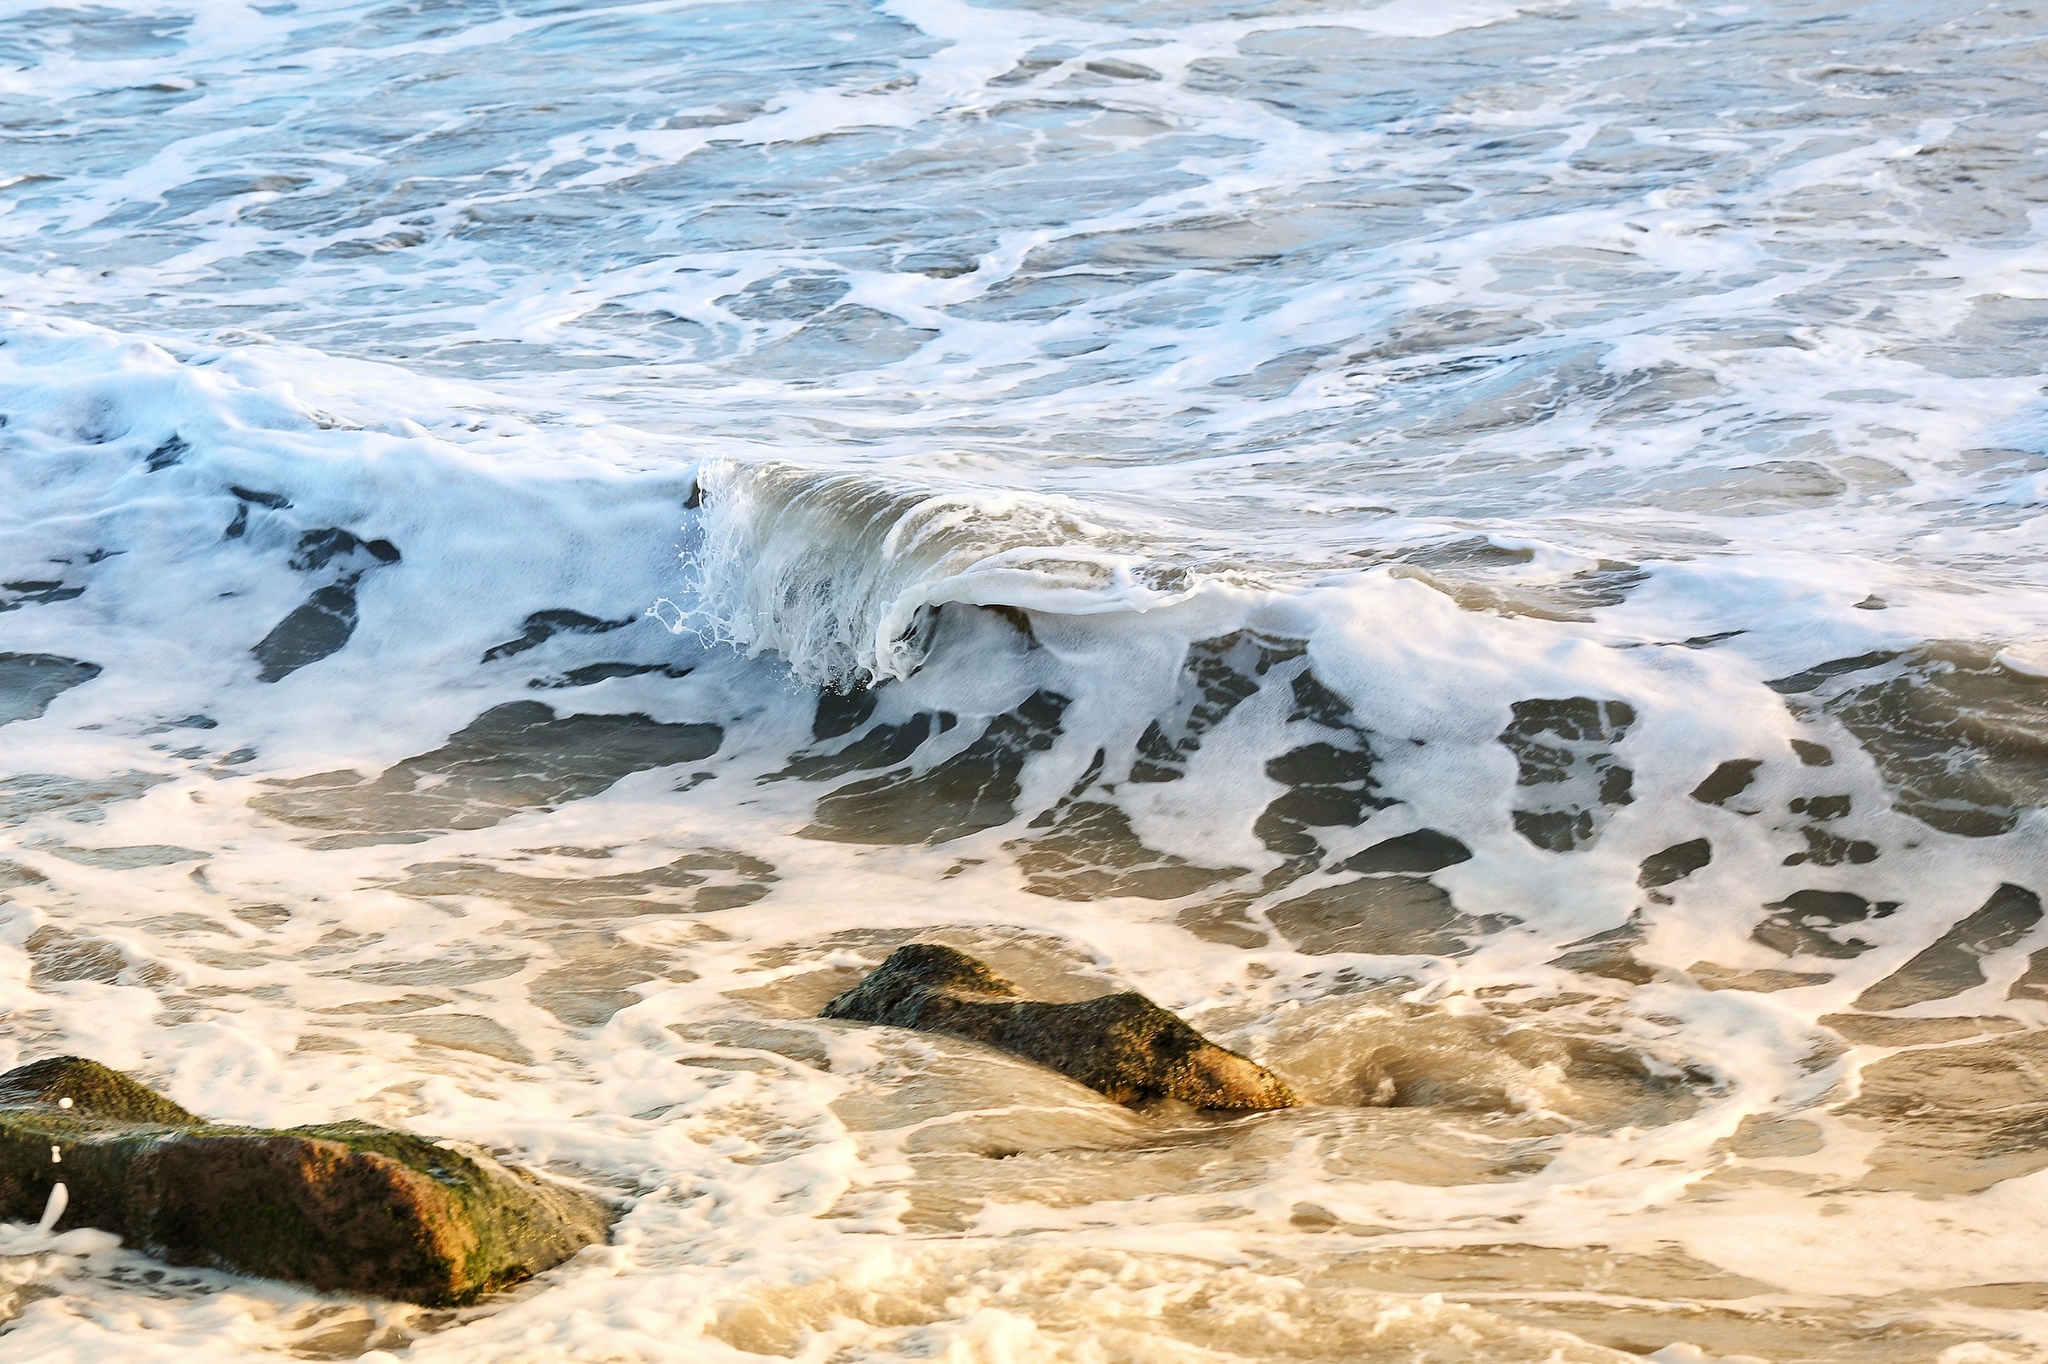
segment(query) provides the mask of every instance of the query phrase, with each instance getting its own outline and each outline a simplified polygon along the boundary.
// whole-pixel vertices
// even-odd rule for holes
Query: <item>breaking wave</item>
[[[923,662],[936,610],[955,603],[1074,616],[1145,610],[1183,600],[1192,589],[1187,568],[1161,566],[1134,529],[1114,528],[1069,497],[941,489],[864,473],[832,473],[781,463],[747,463],[728,458],[705,462],[697,471],[699,518],[684,557],[689,605],[665,599],[659,609],[669,628],[757,653],[773,650],[804,684],[844,689],[906,678]]]

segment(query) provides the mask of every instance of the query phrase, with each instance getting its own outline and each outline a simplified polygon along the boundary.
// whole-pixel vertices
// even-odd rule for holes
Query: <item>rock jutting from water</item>
[[[0,1218],[32,1221],[55,1205],[65,1224],[97,1226],[172,1264],[207,1266],[297,1282],[322,1291],[346,1291],[436,1306],[460,1305],[554,1266],[606,1236],[613,1212],[596,1198],[422,1137],[352,1121],[276,1131],[209,1123],[117,1071],[83,1058],[58,1056],[0,1074]],[[53,1186],[61,1181],[69,1198],[51,1204]]]
[[[945,1033],[997,1047],[1060,1072],[1122,1104],[1168,1098],[1207,1109],[1266,1110],[1293,1107],[1298,1101],[1287,1083],[1253,1061],[1209,1041],[1174,1014],[1136,992],[1122,992],[1071,1004],[1025,999],[1011,982],[973,957],[941,944],[916,943],[898,948],[869,976],[831,1001],[819,1016]]]

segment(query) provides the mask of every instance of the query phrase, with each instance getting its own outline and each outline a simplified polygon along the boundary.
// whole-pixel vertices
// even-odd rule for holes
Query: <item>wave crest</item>
[[[1078,615],[1151,609],[1189,595],[1190,574],[1154,563],[1137,534],[1104,523],[1062,496],[944,490],[862,473],[827,473],[788,464],[714,459],[699,469],[700,516],[683,556],[690,602],[657,607],[668,628],[757,653],[772,649],[806,683],[843,690],[910,676],[926,656],[931,611],[952,602]]]

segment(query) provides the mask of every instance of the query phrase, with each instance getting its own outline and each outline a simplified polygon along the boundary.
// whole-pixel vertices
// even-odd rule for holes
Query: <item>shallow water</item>
[[[42,1360],[1523,1360],[2015,1361],[2048,1358],[2048,814],[2048,420],[2042,8],[2023,4],[1183,3],[242,4],[166,1],[0,10],[0,1010],[0,1064],[77,1051],[131,1070],[207,1116],[276,1126],[354,1116],[475,1142],[624,1202],[614,1242],[478,1309],[435,1313],[159,1263],[88,1228],[0,1226],[0,1354]],[[1136,987],[1289,1078],[1306,1105],[1257,1117],[1129,1108],[970,1043],[816,1019],[825,1001],[912,939],[967,949],[1050,1000]]]

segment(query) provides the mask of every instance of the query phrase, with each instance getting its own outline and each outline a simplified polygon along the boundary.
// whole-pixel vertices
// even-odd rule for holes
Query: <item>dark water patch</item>
[[[153,448],[145,457],[145,472],[155,473],[178,464],[190,449],[190,444],[179,435],[173,434]]]
[[[1823,767],[1831,766],[1834,762],[1832,751],[1823,745],[1807,741],[1793,740],[1791,746],[1804,766]]]
[[[28,605],[51,604],[75,599],[83,595],[87,589],[83,586],[70,586],[59,580],[21,580],[0,584],[0,613],[16,610]]]
[[[434,751],[403,760],[367,783],[353,771],[321,774],[284,784],[250,802],[258,811],[297,826],[331,832],[309,846],[324,848],[420,841],[447,831],[489,827],[525,811],[543,811],[600,793],[631,773],[707,758],[721,746],[724,731],[716,724],[664,724],[642,714],[557,716],[551,708],[533,700],[492,707]]]
[[[528,999],[569,1027],[599,1028],[621,1009],[637,1004],[642,996],[634,987],[661,979],[687,981],[695,978],[694,973],[677,968],[658,952],[623,941],[610,933],[584,933],[558,937],[550,942],[561,962],[543,971],[528,984]]]
[[[1742,517],[1774,515],[1835,500],[1848,491],[1848,483],[1829,468],[1809,460],[1794,459],[1704,467],[1664,480],[1664,486],[1648,494],[1643,501],[1665,511],[1695,511],[1706,514]]]
[[[1985,983],[1981,959],[2019,944],[2043,918],[2040,895],[2016,884],[2004,883],[1996,889],[1983,906],[1952,926],[1943,936],[1890,975],[1864,991],[1854,1003],[1858,1010],[1885,1011],[1950,997]]]
[[[152,787],[173,779],[167,775],[134,772],[92,780],[49,774],[25,774],[0,780],[0,826],[18,824],[46,813],[60,813],[76,823],[99,823],[104,817],[104,806],[123,800],[133,799]]]
[[[264,930],[273,929],[289,921],[292,913],[284,906],[276,904],[235,905],[230,911],[235,918]]]
[[[346,1015],[391,1016],[417,1012],[442,1006],[452,1002],[446,996],[430,994],[407,994],[396,998],[364,1001],[309,1010],[319,1015]]]
[[[662,912],[707,912],[738,907],[765,898],[778,878],[770,864],[746,854],[714,849],[688,854],[653,868],[589,877],[539,876],[472,861],[421,863],[406,867],[406,878],[386,884],[389,890],[412,897],[473,896],[502,900],[528,914],[574,919],[629,917]]]
[[[1369,746],[1345,747],[1324,740],[1293,748],[1266,763],[1266,776],[1291,788],[1268,804],[1254,823],[1254,834],[1271,850],[1288,857],[1317,858],[1324,850],[1311,830],[1319,828],[1351,828],[1363,823],[1370,813],[1396,803],[1381,793],[1373,773],[1375,758]]]
[[[1189,756],[1199,748],[1204,735],[1223,721],[1239,704],[1256,694],[1273,668],[1304,655],[1304,641],[1272,638],[1246,630],[1190,644],[1173,702],[1167,713],[1152,722],[1141,736],[1129,779],[1141,782],[1166,782],[1183,777]]]
[[[30,934],[24,944],[31,962],[30,983],[39,988],[79,981],[103,984],[123,984],[150,987],[166,984],[172,977],[163,966],[133,956],[119,944],[85,934],[74,933],[52,925],[43,925]]]
[[[1597,836],[1605,811],[1632,803],[1633,770],[1618,763],[1614,751],[1635,721],[1635,711],[1625,702],[1575,698],[1526,700],[1512,704],[1513,720],[1498,738],[1517,758],[1518,776],[1513,821],[1517,831],[1537,847],[1565,853],[1590,844]]]
[[[1176,916],[1176,924],[1203,941],[1249,950],[1266,947],[1271,941],[1271,933],[1262,925],[1254,921],[1247,910],[1257,897],[1254,893],[1241,892],[1223,896],[1209,902],[1187,908]]]
[[[1634,984],[1645,984],[1656,976],[1656,969],[1637,960],[1633,953],[1647,934],[1639,910],[1619,927],[1566,944],[1567,950],[1548,964],[1561,968]]]
[[[1990,1035],[2024,1030],[2023,1025],[2009,1018],[1990,1016],[1950,1016],[1907,1018],[1841,1013],[1821,1015],[1818,1023],[1837,1032],[1853,1045],[1893,1048],[1951,1042]]]
[[[358,626],[357,588],[365,572],[400,562],[400,551],[387,540],[364,541],[346,529],[331,527],[303,532],[289,562],[295,571],[314,572],[338,565],[344,570],[336,580],[314,591],[308,600],[284,617],[250,652],[260,662],[259,681],[274,683],[308,665],[334,655],[347,645]],[[237,527],[229,527],[230,539]]]
[[[827,688],[820,691],[814,713],[812,732],[814,740],[823,741],[850,733],[864,724],[873,716],[878,702],[878,689],[866,688],[843,692]]]
[[[1902,1052],[1863,1068],[1857,1098],[1838,1109],[1844,1116],[1884,1134],[1859,1187],[1936,1194],[1976,1193],[2001,1181],[2048,1168],[2048,1040],[2048,1033],[2030,1032],[1962,1045],[1932,1047]]]
[[[828,311],[850,290],[850,283],[841,276],[785,271],[767,278],[755,280],[739,292],[721,297],[716,301],[736,316],[752,321],[805,321]]]
[[[761,777],[762,782],[789,779],[824,782],[856,771],[873,771],[906,762],[928,741],[954,729],[960,718],[950,712],[920,712],[899,724],[876,724],[836,750],[822,753],[805,752],[794,756],[784,768]]]
[[[1473,950],[1470,939],[1510,927],[1516,920],[1500,915],[1471,916],[1456,909],[1448,893],[1422,877],[1398,875],[1364,878],[1316,890],[1270,907],[1266,917],[1298,951],[1314,955],[1345,953],[1457,956]]]
[[[1878,847],[1870,841],[1847,838],[1824,829],[1808,826],[1800,831],[1808,844],[1805,850],[1788,855],[1782,865],[1793,866],[1805,864],[1826,867],[1844,864],[1863,865],[1876,860],[1880,854]]]
[[[1878,847],[1870,841],[1851,838],[1819,826],[1823,822],[1840,819],[1850,815],[1854,800],[1849,793],[1800,797],[1790,800],[1788,808],[1792,813],[1803,815],[1814,822],[1799,830],[1808,844],[1805,850],[1788,855],[1782,863],[1788,866],[1807,864],[1826,867],[1844,864],[1864,865],[1876,860],[1880,854]]]
[[[147,736],[170,732],[177,729],[213,730],[219,726],[217,721],[203,714],[192,714],[177,720],[159,722],[146,727],[139,731],[140,735]]]
[[[2035,951],[2029,956],[2025,970],[2008,989],[2007,998],[2012,999],[2024,999],[2048,1002],[2048,948],[2042,948]]]
[[[1666,848],[1645,858],[1639,869],[1638,886],[1647,889],[1655,889],[1676,883],[1709,865],[1712,860],[1712,848],[1709,839],[1698,838]]]
[[[1399,561],[1439,570],[1512,570],[1524,568],[1534,560],[1536,551],[1527,547],[1498,545],[1484,536],[1475,536],[1428,546],[1422,549],[1394,553]],[[1360,558],[1372,555],[1376,551],[1357,551]]]
[[[572,609],[552,609],[531,613],[524,619],[521,636],[492,647],[483,654],[480,662],[487,663],[526,652],[538,647],[560,634],[603,634],[635,624],[639,617],[630,616],[616,620],[604,620]]]
[[[148,844],[97,848],[69,846],[53,846],[47,849],[51,854],[76,864],[104,870],[133,870],[199,860],[211,857],[211,853],[175,845]]]
[[[418,987],[473,985],[514,975],[524,969],[530,961],[529,956],[484,952],[472,954],[453,954],[429,960],[409,960],[367,962],[336,970],[319,972],[322,976],[376,985]]]
[[[1303,1277],[1324,1292],[1439,1294],[1447,1301],[1472,1304],[1532,1329],[1562,1332],[1605,1361],[1647,1357],[1791,1361],[1807,1364],[1922,1364],[1944,1355],[1965,1358],[1989,1332],[1943,1319],[1959,1305],[2034,1309],[2048,1299],[2036,1284],[1959,1287],[1828,1305],[1808,1298],[1791,1305],[1770,1305],[1777,1288],[1694,1258],[1675,1246],[1637,1252],[1599,1247],[1565,1249],[1508,1242],[1447,1248],[1366,1249],[1345,1255],[1330,1269]],[[1696,1186],[1706,1198],[1726,1197],[1712,1177]],[[1571,1358],[1569,1349],[1550,1358]]]
[[[1292,703],[1287,722],[1291,726],[1305,722],[1322,734],[1277,756],[1264,766],[1268,778],[1290,788],[1267,805],[1254,822],[1253,832],[1268,849],[1290,859],[1289,876],[1307,873],[1326,852],[1312,830],[1357,827],[1373,812],[1397,803],[1382,792],[1373,770],[1376,762],[1370,731],[1356,721],[1349,705],[1305,668],[1288,679]]]
[[[1831,972],[1799,972],[1776,969],[1746,970],[1703,961],[1694,963],[1687,971],[1700,987],[1710,991],[1733,990],[1757,993],[1772,993],[1826,983],[1834,979]]]
[[[532,1065],[535,1059],[531,1051],[508,1028],[482,1015],[458,1013],[419,1013],[369,1022],[364,1026],[408,1034],[417,1041],[453,1050],[472,1052],[517,1065]]]
[[[1727,807],[1728,803],[1748,790],[1764,761],[1759,759],[1737,759],[1722,762],[1690,792],[1692,800],[1706,804]],[[1737,813],[1758,813],[1752,809],[1738,809]]]
[[[1249,873],[1241,867],[1206,867],[1145,846],[1122,808],[1106,800],[1078,799],[1072,794],[1033,821],[1032,828],[1046,831],[1004,845],[1015,854],[1028,892],[1054,898],[1083,901],[1119,895],[1161,900],[1183,898]],[[1099,751],[1090,775],[1101,771],[1103,756]]]
[[[1379,842],[1344,860],[1340,865],[1343,869],[1363,873],[1388,873],[1397,872],[1426,874],[1469,860],[1473,854],[1464,843],[1451,836],[1432,829],[1421,829]]]
[[[527,684],[530,689],[564,689],[588,686],[612,679],[658,674],[670,679],[680,679],[689,675],[694,669],[687,667],[676,667],[657,663],[639,664],[620,662],[604,662],[577,668],[555,677],[531,679]]]
[[[1649,1252],[1625,1252],[1603,1247],[1565,1248],[1510,1243],[1417,1248],[1371,1248],[1346,1257],[1328,1276],[1351,1291],[1408,1294],[1441,1293],[1454,1299],[1483,1295],[1493,1310],[1510,1310],[1519,1318],[1537,1303],[1501,1301],[1509,1294],[1563,1300],[1544,1305],[1565,1312],[1577,1309],[1610,1322],[1609,1335],[1621,1303],[1631,1299],[1641,1303],[1724,1301],[1762,1297],[1776,1291],[1769,1285],[1696,1259],[1671,1244]],[[1626,1350],[1648,1337],[1626,1330],[1611,1348]],[[1686,1312],[1688,1325],[1707,1315],[1695,1306]],[[1650,1328],[1658,1340],[1669,1334],[1668,1326]]]
[[[194,935],[204,935],[218,937],[233,937],[232,930],[220,921],[199,913],[184,912],[154,915],[134,921],[135,926],[162,937],[190,937]]]
[[[1894,791],[1894,807],[1940,831],[1970,837],[1993,837],[2012,831],[2024,811],[2048,805],[2048,681],[1999,667],[1991,650],[1969,645],[1938,645],[1882,660],[1899,662],[1884,677],[1831,689],[1811,700],[1855,734]]]
[[[65,692],[96,678],[103,670],[100,665],[56,655],[40,653],[0,653],[0,725],[42,717],[53,700]]]
[[[309,599],[284,617],[250,652],[261,665],[258,677],[261,682],[276,683],[301,668],[328,657],[346,647],[358,624],[356,580],[352,577],[316,590]]]
[[[902,361],[942,335],[937,329],[908,326],[898,315],[856,304],[842,304],[805,321],[797,330],[775,337],[751,352],[750,367],[758,374],[794,382],[816,382],[822,375],[861,371]]]
[[[0,890],[17,889],[47,883],[47,878],[32,868],[10,860],[0,859]]]
[[[1457,541],[1399,555],[1396,574],[1417,579],[1450,597],[1466,610],[1563,622],[1589,622],[1597,609],[1619,605],[1651,576],[1638,564],[1602,559],[1593,567],[1556,582],[1534,583],[1501,579],[1501,570],[1521,570],[1534,559],[1534,550],[1498,546],[1483,538]]]
[[[399,562],[402,556],[396,546],[386,539],[364,541],[352,532],[337,526],[304,531],[289,562],[292,568],[301,572],[319,570],[339,560],[366,558],[376,565],[386,565]]]
[[[908,768],[842,786],[818,800],[813,823],[799,832],[801,836],[834,841],[885,844],[940,843],[1005,824],[1015,817],[1023,770],[1030,755],[1050,749],[1061,732],[1061,718],[1070,701],[1065,696],[1041,688],[1012,711],[992,718],[981,736],[962,751],[921,772]]]
[[[289,499],[282,494],[259,490],[250,489],[237,485],[230,485],[229,491],[240,500],[274,510],[289,509],[293,505]]]
[[[1882,666],[1900,657],[1896,651],[1878,651],[1852,657],[1830,661],[1766,683],[1774,690],[1786,695],[1799,695],[1813,692],[1832,679]]]
[[[1835,937],[1835,930],[1874,919],[1887,918],[1899,908],[1899,901],[1873,902],[1851,892],[1810,889],[1796,892],[1764,908],[1775,911],[1754,928],[1751,939],[1788,957],[1809,956],[1840,960],[1853,959],[1873,949],[1874,944],[1854,937]]]
[[[1311,671],[1304,669],[1288,679],[1292,703],[1287,722],[1308,721],[1328,728],[1342,730],[1359,728],[1349,703],[1325,685]]]
[[[772,1053],[816,1070],[830,1072],[833,1068],[825,1029],[772,1023],[757,1019],[738,1018],[669,1025],[669,1030],[686,1042],[708,1044],[715,1047]],[[718,1057],[680,1058],[683,1064],[702,1065],[717,1063],[720,1068],[738,1068],[747,1064],[747,1058]]]
[[[1157,81],[1162,79],[1160,73],[1137,63],[1111,58],[1084,61],[1081,70],[1116,81]],[[1079,85],[1087,82],[1071,82]]]
[[[1441,364],[1444,356],[1482,358],[1515,341],[1541,333],[1542,326],[1510,310],[1449,307],[1416,307],[1396,320],[1368,348],[1348,354],[1346,364],[1357,367],[1392,361],[1425,361]],[[1196,71],[1214,64],[1206,61],[1196,65]],[[1277,80],[1266,89],[1278,86]]]

